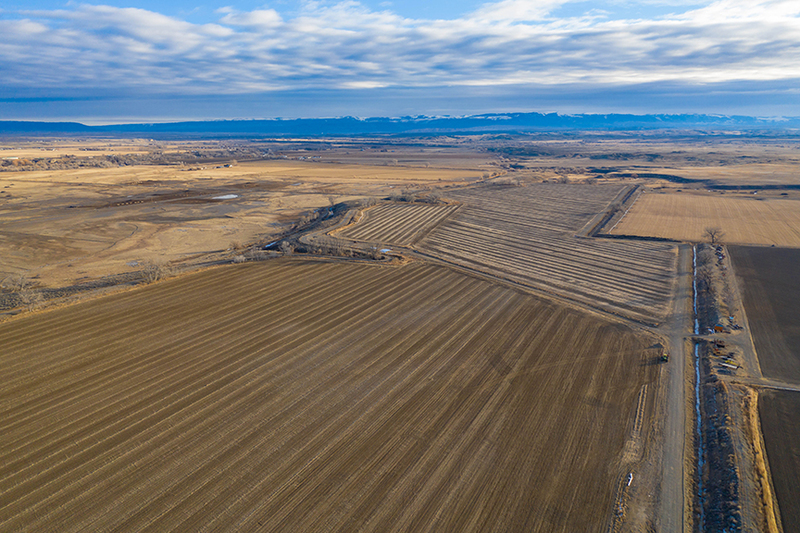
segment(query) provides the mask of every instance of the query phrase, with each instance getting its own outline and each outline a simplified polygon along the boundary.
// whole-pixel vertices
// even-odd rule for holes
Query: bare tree
[[[152,283],[169,277],[173,273],[171,268],[168,264],[157,262],[149,261],[144,264],[142,271],[143,280],[147,283]]]
[[[711,244],[716,244],[720,242],[725,235],[724,231],[719,227],[706,227],[704,231],[704,236],[710,240]]]
[[[12,275],[4,279],[0,285],[4,289],[17,294],[23,307],[30,311],[37,309],[44,303],[44,298],[42,294],[33,288],[33,283],[24,273]]]
[[[23,306],[25,306],[28,311],[32,311],[42,306],[44,302],[44,298],[41,293],[28,288],[23,290],[19,293]]]
[[[696,273],[697,279],[705,283],[710,287],[714,280],[715,276],[713,269],[709,266],[704,265],[697,268]]]
[[[723,294],[723,301],[728,311],[729,316],[735,316],[739,310],[737,305],[737,301],[734,293],[729,283],[726,283]]]
[[[30,288],[32,283],[25,274],[16,274],[6,277],[0,285],[3,288],[12,292],[21,292]]]
[[[709,265],[713,264],[714,260],[714,254],[711,248],[707,246],[703,245],[704,246],[698,246],[697,253],[697,263],[698,267],[700,266]]]
[[[279,248],[282,253],[286,255],[290,255],[294,251],[293,247],[289,242],[284,240],[280,243]]]

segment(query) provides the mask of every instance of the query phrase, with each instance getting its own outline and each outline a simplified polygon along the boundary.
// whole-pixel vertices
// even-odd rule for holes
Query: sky
[[[362,1],[249,0],[221,3],[111,0],[102,4],[51,0],[11,0],[0,3],[0,120],[72,120],[90,124],[187,120],[358,116],[465,115],[494,112],[622,113],[695,113],[763,116],[800,116],[800,0],[608,0],[595,2],[562,0]]]

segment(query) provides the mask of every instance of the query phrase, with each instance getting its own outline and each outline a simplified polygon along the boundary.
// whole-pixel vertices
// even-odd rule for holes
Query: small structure
[[[663,344],[657,343],[650,348],[656,348],[658,351],[658,357],[659,361],[664,362],[669,362],[669,353],[666,349]]]

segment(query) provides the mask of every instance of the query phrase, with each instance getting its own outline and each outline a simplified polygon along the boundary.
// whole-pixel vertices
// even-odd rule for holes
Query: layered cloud
[[[567,0],[504,0],[487,4],[456,20],[427,20],[404,18],[390,11],[374,11],[355,1],[332,3],[308,2],[290,16],[268,8],[245,12],[223,7],[212,24],[195,24],[147,10],[84,4],[58,11],[0,12],[1,89],[21,95],[30,88],[54,94],[60,90],[102,89],[181,94],[233,94],[285,90],[506,85],[617,84],[672,82],[699,84],[743,80],[786,80],[800,77],[800,3],[795,0],[721,0],[690,9],[676,3],[673,14],[653,19],[607,19],[598,11],[562,19],[554,15]]]

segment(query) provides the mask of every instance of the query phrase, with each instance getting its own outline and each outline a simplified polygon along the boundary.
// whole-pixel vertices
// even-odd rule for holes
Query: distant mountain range
[[[115,134],[156,136],[171,135],[210,136],[321,136],[382,134],[389,135],[426,135],[468,133],[521,133],[545,131],[609,131],[664,130],[741,131],[764,130],[800,130],[800,117],[774,118],[690,114],[674,115],[585,114],[573,115],[530,113],[507,113],[454,117],[435,117],[423,116],[392,118],[377,117],[373,118],[342,117],[334,118],[196,121],[144,124],[124,124],[93,126],[72,122],[44,122],[0,121],[0,135],[42,135],[51,134],[96,135]]]

